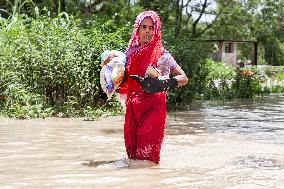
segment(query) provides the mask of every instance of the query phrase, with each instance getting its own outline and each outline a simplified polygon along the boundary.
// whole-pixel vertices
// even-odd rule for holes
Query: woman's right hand
[[[160,75],[160,74],[155,68],[150,65],[150,67],[149,65],[146,71],[146,75],[154,78],[158,78]]]
[[[117,55],[113,54],[109,54],[107,58],[101,63],[101,67],[102,67],[107,64],[115,57],[117,57]]]

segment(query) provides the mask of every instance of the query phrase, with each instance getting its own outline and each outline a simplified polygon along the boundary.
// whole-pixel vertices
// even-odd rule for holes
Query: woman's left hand
[[[178,64],[175,69],[174,69],[172,73],[171,73],[178,82],[178,87],[185,85],[188,83],[188,79],[186,75],[182,69]]]
[[[184,75],[177,75],[174,77],[178,82],[178,87],[185,85],[188,83],[188,78]]]

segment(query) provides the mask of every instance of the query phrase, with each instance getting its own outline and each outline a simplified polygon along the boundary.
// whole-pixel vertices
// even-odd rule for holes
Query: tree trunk
[[[207,1],[208,0],[204,0],[202,7],[202,8],[198,17],[193,23],[192,26],[192,36],[193,38],[198,36],[196,36],[197,30],[197,25],[204,14],[207,7],[208,6]]]
[[[55,15],[58,14],[58,9],[59,7],[58,0],[54,0],[54,7],[53,11]]]
[[[66,12],[66,5],[65,0],[61,0],[61,8],[62,12]]]
[[[65,0],[54,0],[54,6],[55,4],[54,11],[55,13],[56,11],[58,15],[59,14],[62,12],[66,12],[66,5]]]
[[[182,23],[181,24],[182,18],[182,14],[183,0],[181,1],[182,5],[180,7],[180,0],[177,0],[176,3],[176,16],[175,20],[176,20],[175,37],[178,37],[180,34],[181,27]]]

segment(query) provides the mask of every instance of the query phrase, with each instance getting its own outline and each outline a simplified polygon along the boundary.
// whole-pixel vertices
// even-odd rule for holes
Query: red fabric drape
[[[143,92],[139,84],[128,76],[132,74],[142,76],[144,75],[148,66],[152,65],[156,66],[159,59],[164,51],[161,41],[160,20],[158,15],[153,11],[145,11],[138,15],[135,21],[134,26],[133,33],[126,52],[127,56],[126,76],[127,78],[123,86],[121,86],[121,92],[127,93],[126,110],[124,130],[124,135],[126,150],[129,158],[134,159],[149,160],[159,164],[161,146],[164,134],[164,129],[166,114],[166,97],[165,93],[147,94]],[[141,23],[146,17],[150,17],[154,23],[154,32],[151,40],[148,44],[141,45],[139,41],[139,27]],[[134,52],[129,53],[130,51]]]

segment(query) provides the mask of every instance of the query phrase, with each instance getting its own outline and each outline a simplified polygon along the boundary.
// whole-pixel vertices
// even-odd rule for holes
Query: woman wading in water
[[[126,107],[124,130],[124,136],[126,151],[129,159],[143,160],[147,160],[158,164],[160,160],[160,152],[162,143],[164,136],[164,131],[166,116],[166,99],[167,89],[181,86],[187,84],[188,80],[184,72],[169,53],[163,46],[161,42],[160,17],[153,11],[146,11],[139,14],[135,20],[133,32],[126,51],[127,62],[126,69],[126,80],[119,89],[120,95],[125,97]],[[144,79],[146,73],[153,80]],[[153,72],[156,68],[158,73]],[[111,55],[107,60],[112,58]],[[150,86],[150,90],[146,89]],[[170,75],[174,77],[169,78]]]

